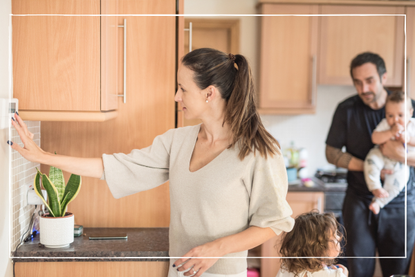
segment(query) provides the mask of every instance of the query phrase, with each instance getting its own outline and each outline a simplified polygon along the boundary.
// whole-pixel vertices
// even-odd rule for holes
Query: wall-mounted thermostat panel
[[[14,98],[12,98],[11,100],[10,98],[9,109],[9,113],[14,116],[14,113],[18,111],[18,99]]]
[[[14,98],[8,99],[2,98],[4,99],[0,99],[0,129],[6,129],[11,127],[10,120],[11,122],[11,117],[14,117],[14,113],[19,110],[18,109],[18,99]]]

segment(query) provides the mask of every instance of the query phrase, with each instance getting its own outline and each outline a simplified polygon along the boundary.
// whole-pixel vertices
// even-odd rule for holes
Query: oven
[[[324,187],[324,198],[325,196],[324,212],[332,212],[335,216],[337,221],[343,226],[342,208],[346,192],[347,184],[347,170],[343,169],[337,169],[332,171],[317,170],[315,177],[318,181],[320,185]],[[345,258],[338,258],[338,263],[339,263],[347,267],[347,262]],[[345,255],[345,244],[344,240],[341,244],[342,252],[341,256]]]

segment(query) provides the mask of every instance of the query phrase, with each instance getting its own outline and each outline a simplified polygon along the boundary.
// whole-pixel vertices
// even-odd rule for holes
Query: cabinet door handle
[[[313,105],[314,107],[316,103],[317,85],[316,77],[317,73],[317,60],[316,55],[313,55],[312,58],[312,82],[311,86],[312,86],[311,91],[311,95],[310,97],[312,107]]]
[[[189,52],[193,51],[192,50],[192,22],[189,22],[189,28],[184,29],[184,31],[189,31]]]
[[[406,90],[407,96],[410,96],[408,95],[410,92],[410,79],[411,75],[410,72],[411,60],[408,56],[407,61],[407,73],[406,71],[407,75]]]
[[[127,53],[127,21],[128,20],[124,19],[124,24],[122,25],[118,25],[118,27],[124,28],[124,42],[123,49],[124,47],[123,60],[123,70],[124,68],[123,75],[123,94],[117,96],[122,97],[123,97],[123,102],[126,103],[126,78],[127,74],[126,69],[127,71],[126,63],[127,57],[126,59]]]

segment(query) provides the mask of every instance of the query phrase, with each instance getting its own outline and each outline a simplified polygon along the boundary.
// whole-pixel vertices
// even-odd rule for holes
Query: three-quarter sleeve
[[[269,227],[278,235],[283,231],[287,232],[291,231],[294,225],[294,220],[291,216],[293,211],[286,200],[288,185],[288,181],[283,158],[280,152],[278,152],[272,158],[269,154],[267,158],[261,157],[258,152],[256,162],[252,176],[252,181],[249,206],[249,226],[257,226],[263,228]]]
[[[169,162],[171,143],[173,134],[173,130],[171,130],[155,138],[152,145],[146,148],[135,150],[128,154],[119,153],[110,155],[103,154],[102,158],[104,166],[104,172],[101,179],[105,179],[114,198],[119,198],[133,194],[142,191],[148,190],[158,186],[166,182],[169,178]]]

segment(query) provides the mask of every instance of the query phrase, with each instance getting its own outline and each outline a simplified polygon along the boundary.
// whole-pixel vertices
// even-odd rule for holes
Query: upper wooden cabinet
[[[403,85],[404,59],[404,16],[324,16],[320,18],[320,32],[321,36],[319,50],[319,73],[318,84],[352,85],[352,83],[349,71],[351,60],[358,54],[367,51],[373,52],[379,54],[385,61],[387,70],[388,78],[386,86],[392,86],[399,87]],[[322,5],[320,9],[320,14],[405,14],[405,8],[393,6],[362,6],[340,5]]]
[[[182,54],[179,58],[179,63],[183,55],[189,53],[189,46],[190,44],[193,50],[200,48],[213,48],[228,53],[239,54],[239,35],[240,21],[239,19],[205,18],[184,18],[183,21],[184,27],[186,31],[183,36],[184,40],[183,44],[184,48],[180,50]],[[186,119],[183,114],[182,108],[180,102],[177,105],[177,127],[189,126],[196,125],[203,122],[199,119]],[[189,40],[190,38],[189,34],[190,24],[192,30],[191,45]]]
[[[100,157],[104,153],[129,153],[134,149],[140,149],[151,145],[155,137],[175,127],[175,104],[174,97],[176,78],[177,50],[184,46],[176,41],[176,16],[134,16],[134,14],[176,14],[176,0],[135,1],[118,0],[118,26],[127,22],[127,30],[126,43],[127,47],[126,58],[127,78],[126,82],[127,96],[126,103],[120,103],[117,118],[104,122],[42,122],[41,135],[41,148],[48,152],[77,157]],[[156,188],[118,199],[114,199],[105,181],[94,178],[84,177],[83,182],[84,186],[75,200],[69,204],[68,210],[75,214],[77,223],[86,227],[168,227],[170,219],[169,187],[167,183]],[[124,30],[120,28],[118,40],[118,68],[124,68]],[[123,70],[118,71],[118,92],[123,90]],[[42,171],[48,172],[47,166],[42,166]]]
[[[36,1],[36,6],[29,0],[12,0],[12,11],[14,15],[12,19],[13,36],[13,97],[19,99],[19,107],[22,118],[29,120],[105,120],[113,117],[116,113],[102,113],[117,109],[118,98],[117,85],[117,35],[118,23],[116,17],[94,16],[78,16],[84,14],[100,15],[100,13],[117,14],[117,1],[94,0],[88,1],[79,1],[49,0]],[[34,14],[65,14],[68,16],[39,16]],[[20,14],[30,14],[27,16],[17,16]]]
[[[267,3],[260,1],[261,14],[275,14],[275,16],[267,16],[261,17],[261,34],[259,86],[259,111],[263,114],[295,114],[314,113],[316,100],[316,84],[341,85],[352,85],[349,68],[351,60],[360,53],[367,51],[377,53],[385,59],[388,75],[386,86],[400,87],[404,86],[404,49],[405,45],[404,28],[404,19],[405,7],[388,5],[382,6],[376,1],[373,6],[365,5],[338,4],[326,5],[300,3],[287,5],[282,3]],[[322,16],[294,16],[302,14],[319,14]],[[411,20],[408,14],[408,24],[413,24]],[[365,14],[373,14],[376,16],[360,16]],[[415,27],[408,25],[408,29]]]
[[[300,113],[313,113],[315,109],[317,57],[318,17],[296,16],[263,16],[261,20],[260,76],[259,97],[259,108],[261,113],[283,113],[287,114]],[[318,5],[285,5],[263,4],[261,7],[261,14],[318,14]]]

